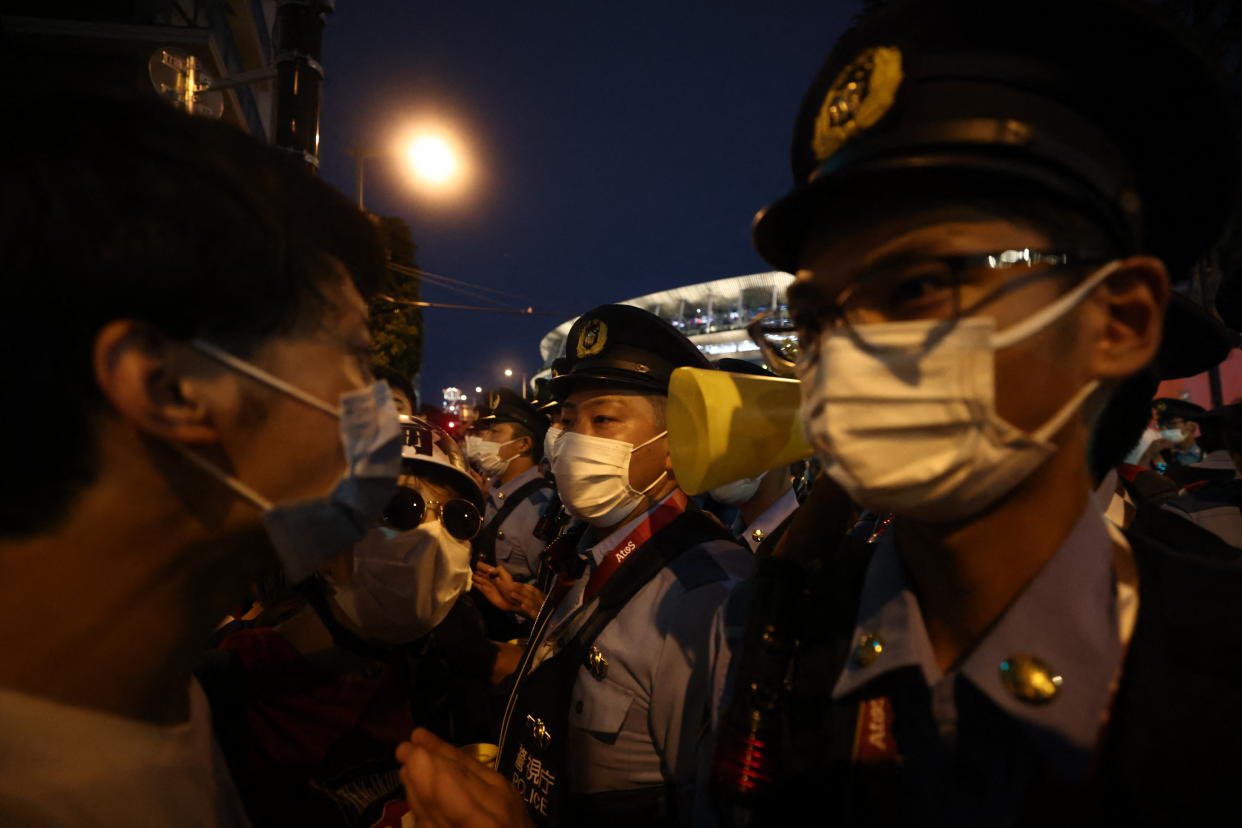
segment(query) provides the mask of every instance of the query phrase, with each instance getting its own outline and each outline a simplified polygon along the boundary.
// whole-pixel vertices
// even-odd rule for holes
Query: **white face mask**
[[[666,430],[638,446],[622,441],[566,431],[558,439],[557,452],[552,468],[563,503],[571,514],[596,527],[606,528],[616,525],[641,504],[645,496],[667,476],[666,470],[641,491],[635,490],[629,483],[629,462],[632,454],[665,436]]]
[[[554,427],[547,430],[544,437],[544,455],[550,465],[554,463],[558,449],[558,440],[563,431],[561,427]]]
[[[994,320],[984,317],[965,317],[929,347],[925,345],[943,322],[928,320],[856,326],[855,333],[837,328],[824,332],[816,360],[797,366],[802,390],[802,421],[809,441],[825,463],[827,472],[863,507],[931,522],[951,521],[976,514],[1007,494],[1048,458],[1057,447],[1049,441],[1077,412],[1099,383],[1091,381],[1070,398],[1045,424],[1029,434],[1001,419],[995,409],[994,352],[1031,337],[1071,311],[1121,263],[1115,261],[1092,274],[1071,291],[1023,321],[997,334]]]
[[[471,587],[470,544],[453,537],[437,519],[422,524],[412,530],[400,532],[384,527],[371,530],[354,548],[353,580],[349,586],[333,584],[337,604],[367,638],[391,644],[403,644],[422,637],[442,621],[458,598]]]
[[[480,473],[488,477],[492,477],[502,474],[508,467],[513,458],[501,458],[499,454],[500,448],[516,442],[518,438],[502,443],[484,440],[476,435],[467,435],[465,451],[468,458]]]
[[[1180,443],[1185,439],[1186,435],[1181,428],[1167,428],[1159,430],[1161,437],[1173,443]]]
[[[740,506],[750,501],[755,495],[764,476],[761,474],[754,477],[737,480],[709,490],[710,497],[723,504],[734,506]]]

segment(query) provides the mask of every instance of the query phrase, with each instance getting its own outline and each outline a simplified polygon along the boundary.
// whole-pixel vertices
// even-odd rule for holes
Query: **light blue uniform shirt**
[[[894,716],[902,757],[903,795],[909,797],[907,812],[926,813],[930,824],[1006,824],[1005,814],[1017,813],[1030,785],[1050,768],[1066,780],[1084,779],[1108,714],[1112,690],[1124,657],[1119,624],[1119,600],[1130,601],[1134,593],[1119,593],[1114,570],[1114,541],[1096,507],[1087,507],[1067,539],[981,639],[947,674],[938,667],[917,599],[908,581],[892,530],[880,538],[865,578],[853,641],[877,635],[884,649],[870,665],[849,659],[831,694],[837,700],[858,693],[863,699],[876,681],[906,667],[905,693],[894,699]],[[1014,656],[1034,656],[1062,677],[1059,692],[1042,705],[1022,700],[1006,686],[1001,665]]]
[[[686,812],[693,787],[696,749],[710,696],[710,675],[706,668],[712,620],[736,583],[753,570],[753,556],[734,542],[714,539],[687,549],[639,590],[594,641],[607,663],[606,675],[599,679],[580,667],[572,693],[569,720],[570,791],[577,793],[625,790],[674,783]],[[597,604],[596,598],[583,604],[586,583],[597,566],[650,512],[627,522],[596,543],[589,530],[578,550],[588,560],[586,569],[560,603],[539,646],[542,659],[551,655],[579,628]]]
[[[497,564],[504,567],[517,581],[525,583],[532,581],[537,576],[540,565],[540,556],[545,544],[534,537],[533,531],[544,510],[551,499],[553,490],[550,485],[538,489],[525,498],[521,504],[515,507],[496,530],[495,550]],[[493,481],[488,493],[484,519],[487,525],[512,494],[528,482],[542,476],[537,465],[501,485]]]
[[[737,533],[740,539],[753,553],[758,551],[759,546],[778,528],[783,521],[797,509],[799,505],[796,492],[791,488],[761,514],[749,525],[739,528]]]

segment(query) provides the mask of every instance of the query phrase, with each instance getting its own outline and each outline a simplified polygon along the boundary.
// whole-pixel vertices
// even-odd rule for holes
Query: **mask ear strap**
[[[205,355],[232,369],[248,376],[255,380],[339,419],[341,415],[340,409],[336,406],[331,405],[250,363],[240,359],[204,340],[194,339],[190,344]]]
[[[195,452],[189,450],[178,444],[173,443],[172,446],[188,461],[224,485],[262,511],[266,512],[273,508],[273,503],[235,477],[226,473],[210,461]]]
[[[668,474],[667,470],[665,470],[649,485],[639,492],[639,494],[645,496],[662,481],[666,478]]]
[[[631,450],[631,454],[636,451],[649,445],[666,436],[668,433],[667,428],[666,430],[658,434],[641,444],[635,447]]]
[[[1121,260],[1115,260],[1101,267],[1064,295],[1027,318],[991,336],[991,343],[994,349],[1003,349],[1015,344],[1035,334],[1069,312],[1087,297],[1086,296],[1122,265]]]
[[[1099,386],[1099,380],[1092,380],[1082,387],[1057,413],[1031,436],[1039,442],[1046,442],[1064,426],[1080,408],[1086,400]]]

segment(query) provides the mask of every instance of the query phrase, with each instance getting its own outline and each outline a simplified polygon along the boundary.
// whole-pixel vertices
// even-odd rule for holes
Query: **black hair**
[[[531,447],[528,454],[535,463],[541,462],[543,458],[543,446],[540,439],[541,435],[537,435],[534,431],[525,425],[515,420],[503,421],[508,422],[512,427],[513,439],[519,439],[523,437],[530,437]]]
[[[0,136],[0,262],[0,352],[6,356],[5,384],[20,391],[22,403],[6,405],[9,468],[23,470],[22,487],[9,487],[0,506],[0,535],[19,536],[45,530],[65,515],[77,492],[91,482],[97,470],[97,420],[107,407],[93,377],[91,354],[98,331],[112,319],[138,319],[176,340],[207,337],[245,356],[270,337],[293,329],[327,305],[325,289],[343,266],[365,298],[374,291],[385,260],[374,226],[349,200],[309,173],[293,156],[262,144],[230,125],[180,113],[152,96],[115,97],[82,93],[32,94],[5,91],[9,127]]]
[[[393,391],[399,391],[405,394],[412,406],[416,406],[416,397],[412,383],[406,375],[389,366],[376,363],[372,367],[373,374],[378,379],[386,381]]]
[[[1097,484],[1135,448],[1151,419],[1151,401],[1159,384],[1159,378],[1154,366],[1149,367],[1121,381],[1114,390],[1095,422],[1088,449],[1088,466],[1093,479]]]

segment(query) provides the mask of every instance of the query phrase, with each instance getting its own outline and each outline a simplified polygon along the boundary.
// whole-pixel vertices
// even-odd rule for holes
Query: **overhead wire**
[[[530,307],[524,308],[514,308],[479,306],[448,303],[426,302],[428,301],[399,299],[383,294],[377,294],[376,298],[395,304],[423,308],[435,308],[485,311],[521,315],[547,316],[551,317],[566,318],[573,315],[561,312],[537,311]]]
[[[487,295],[481,291],[488,291],[510,297],[522,299],[520,295],[436,274],[417,268],[389,262],[388,268],[397,273],[419,279],[423,283],[470,296],[478,300],[489,303],[490,306],[484,306],[399,299],[381,293],[377,298],[392,303],[415,307],[487,311],[519,315],[532,315],[568,318],[574,314],[556,311],[535,311],[532,306],[521,308],[507,307],[497,300]]]
[[[424,270],[420,268],[410,268],[423,276],[440,280],[447,283],[459,285],[512,298],[527,300],[528,296],[507,291],[453,277]]]
[[[436,277],[429,277],[423,274],[416,275],[400,270],[395,270],[395,272],[418,279],[422,284],[448,290],[489,304],[498,308],[513,306],[511,300],[502,300],[470,288],[440,282]]]
[[[471,289],[448,285],[424,278],[423,283],[427,285],[451,291],[455,293],[462,294],[487,303],[501,307],[511,304],[483,293]]]
[[[490,293],[510,298],[528,301],[529,297],[456,278],[424,270],[420,268],[391,263],[389,267],[398,273],[424,279],[432,283],[451,289],[457,286],[462,288],[485,293]]]

